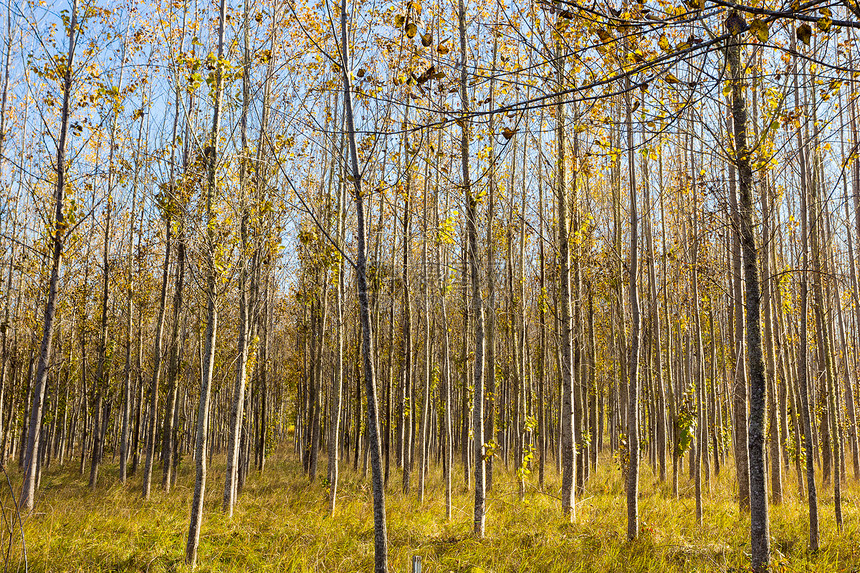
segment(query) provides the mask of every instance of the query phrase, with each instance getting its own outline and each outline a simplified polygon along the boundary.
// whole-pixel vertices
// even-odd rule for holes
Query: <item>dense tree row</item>
[[[475,491],[474,534],[482,538],[497,466],[516,468],[521,500],[553,471],[562,475],[560,512],[575,521],[575,501],[597,463],[615,463],[626,480],[628,538],[638,536],[639,461],[650,464],[677,496],[685,473],[694,483],[698,522],[714,476],[732,471],[741,509],[751,513],[752,565],[760,571],[769,563],[768,504],[783,502],[783,477],[793,472],[809,508],[809,544],[818,548],[818,489],[832,487],[835,521],[841,527],[841,483],[860,477],[856,407],[860,303],[854,242],[860,237],[860,177],[854,36],[860,12],[851,1],[745,6],[716,1],[579,4],[571,0],[514,4],[428,2],[311,4],[245,1],[98,4],[74,0],[60,12],[34,2],[6,11],[0,115],[0,243],[2,247],[2,367],[0,377],[0,452],[23,470],[22,510],[33,509],[45,467],[75,463],[90,486],[143,473],[141,496],[174,486],[180,463],[195,463],[196,477],[186,560],[196,563],[205,487],[224,483],[223,510],[230,516],[250,470],[264,471],[267,456],[279,443],[293,446],[312,482],[326,464],[331,513],[336,511],[339,463],[370,469],[375,507],[376,571],[386,570],[385,491],[398,479],[404,492],[423,500],[428,472],[444,474],[448,520],[454,486]],[[210,456],[226,454],[226,475],[206,475]],[[116,460],[119,476],[99,468]]]

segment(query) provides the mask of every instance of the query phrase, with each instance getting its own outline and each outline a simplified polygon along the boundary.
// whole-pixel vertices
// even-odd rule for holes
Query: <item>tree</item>
[[[33,510],[38,458],[37,448],[40,442],[43,410],[48,374],[48,365],[52,349],[54,323],[56,311],[59,278],[68,224],[64,210],[64,197],[66,190],[67,150],[72,107],[73,85],[73,67],[75,62],[76,44],[79,36],[77,0],[73,0],[66,28],[68,43],[65,59],[57,58],[53,61],[54,73],[61,79],[62,104],[56,154],[56,180],[54,196],[53,216],[49,230],[51,250],[51,261],[48,292],[45,304],[42,336],[31,403],[24,464],[24,477],[19,506],[28,511]]]
[[[355,263],[355,270],[358,293],[362,343],[362,369],[368,408],[368,445],[371,461],[374,519],[374,570],[378,573],[387,572],[388,546],[379,428],[375,370],[373,362],[372,329],[367,280],[366,224],[364,214],[364,202],[358,158],[353,112],[349,42],[347,34],[347,0],[341,0],[340,11],[340,26],[341,40],[340,49],[346,133],[349,152],[349,177],[353,185],[353,198],[356,206],[357,226],[357,253]]]
[[[459,0],[458,9],[458,18],[461,66],[460,83],[461,112],[463,116],[460,122],[461,127],[460,151],[462,174],[461,184],[464,192],[466,219],[466,236],[471,292],[472,311],[475,323],[474,330],[473,419],[473,456],[475,468],[475,495],[473,533],[480,538],[484,537],[486,516],[485,512],[486,480],[485,471],[484,418],[483,414],[484,398],[484,312],[479,271],[477,233],[477,200],[471,189],[469,157],[470,134],[469,129],[469,100],[466,69],[468,58],[466,38],[466,14],[463,0]]]
[[[573,435],[575,424],[573,404],[574,385],[573,378],[571,295],[570,274],[570,238],[569,233],[568,184],[566,167],[565,116],[566,112],[563,98],[559,94],[556,105],[556,164],[555,183],[558,251],[559,265],[559,286],[557,291],[561,299],[561,313],[559,331],[561,342],[561,418],[562,514],[571,521],[575,519],[575,459],[576,453]],[[555,43],[556,61],[556,80],[559,87],[564,85],[565,62],[562,41],[558,37]],[[561,25],[563,18],[560,14],[557,21]]]
[[[196,565],[203,510],[203,504],[207,475],[207,450],[210,400],[218,320],[216,276],[215,207],[219,141],[224,83],[224,50],[226,11],[226,0],[221,0],[220,4],[216,48],[215,68],[213,72],[214,100],[212,127],[204,153],[207,170],[207,179],[205,189],[205,218],[206,230],[204,270],[206,279],[205,296],[207,307],[203,365],[201,376],[200,401],[198,411],[195,444],[195,463],[196,471],[190,523],[184,561],[193,569]]]
[[[727,26],[731,34],[726,47],[726,62],[730,72],[731,92],[731,107],[734,136],[734,160],[739,174],[739,217],[741,244],[743,256],[746,309],[746,353],[750,384],[749,448],[752,568],[756,571],[763,571],[768,568],[770,549],[768,502],[766,487],[766,469],[764,457],[764,426],[766,386],[761,340],[761,292],[754,226],[753,186],[750,150],[747,143],[747,112],[744,94],[744,80],[740,56],[741,52],[740,40],[729,19]]]

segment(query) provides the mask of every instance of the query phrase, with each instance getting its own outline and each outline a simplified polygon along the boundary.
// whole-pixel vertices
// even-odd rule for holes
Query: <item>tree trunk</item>
[[[733,438],[736,472],[738,483],[739,508],[742,512],[750,510],[749,489],[749,453],[747,427],[747,378],[744,341],[744,319],[743,296],[740,284],[742,269],[740,229],[740,217],[736,186],[736,162],[730,162],[729,167],[730,176],[729,201],[731,212],[731,255],[732,268],[731,275],[732,281],[734,340],[734,348],[733,413]],[[729,130],[732,134],[735,128],[730,124]]]
[[[175,478],[173,470],[174,463],[178,462],[178,453],[175,446],[179,388],[178,381],[181,365],[180,315],[183,301],[186,254],[186,237],[184,211],[185,206],[177,203],[175,211],[177,226],[177,255],[170,339],[168,346],[170,350],[167,374],[168,395],[165,407],[164,420],[162,428],[162,489],[168,493]],[[187,175],[190,167],[191,125],[190,112],[185,121],[183,141],[183,172]],[[185,194],[185,182],[178,179],[174,173],[174,160],[172,154],[170,181],[178,193],[174,200],[183,201]],[[176,110],[180,109],[181,85],[177,81],[175,94]],[[175,119],[172,145],[175,147],[177,141],[178,113]],[[193,109],[194,94],[188,93],[187,109]],[[183,10],[183,29],[186,21],[187,10]],[[184,36],[181,46],[184,47]]]
[[[61,115],[60,131],[57,138],[56,177],[51,235],[51,266],[43,322],[43,331],[39,352],[30,410],[30,421],[27,436],[23,471],[24,475],[19,507],[26,511],[33,510],[38,456],[37,448],[40,442],[42,414],[53,338],[53,325],[56,313],[56,303],[61,263],[67,224],[63,210],[66,187],[66,155],[71,111],[73,68],[77,35],[77,0],[72,0],[70,19],[68,30],[68,51],[64,65],[63,88],[63,101]]]
[[[374,519],[374,573],[387,573],[387,559],[388,549],[385,502],[381,461],[380,437],[376,385],[373,358],[371,318],[368,298],[364,203],[359,166],[352,104],[349,44],[347,36],[347,1],[341,0],[341,50],[346,128],[350,159],[350,173],[354,188],[354,200],[356,205],[357,225],[357,240],[356,275],[362,336],[362,361],[368,408],[367,432],[372,476]]]
[[[403,139],[405,170],[405,185],[403,215],[402,250],[402,288],[401,363],[402,390],[401,401],[401,416],[402,478],[402,492],[408,494],[410,490],[411,472],[411,455],[414,446],[410,429],[414,418],[415,404],[412,399],[413,389],[412,371],[413,367],[412,340],[412,320],[409,275],[408,271],[410,254],[411,214],[411,163],[406,159],[410,152],[410,145],[404,131]]]
[[[419,488],[419,501],[423,503],[425,494],[426,474],[429,464],[429,450],[430,446],[429,423],[431,402],[430,397],[430,389],[432,380],[431,363],[431,318],[430,295],[430,278],[427,253],[429,225],[428,196],[430,188],[430,180],[428,175],[429,167],[429,162],[425,164],[423,198],[422,235],[421,267],[423,286],[422,290],[423,300],[424,354],[423,367],[424,371],[423,396],[421,414]]]
[[[747,146],[747,111],[744,96],[744,80],[740,57],[740,38],[733,34],[727,41],[726,56],[731,75],[731,102],[734,137],[734,161],[738,169],[740,238],[743,254],[744,278],[746,302],[746,353],[750,384],[749,452],[751,524],[750,528],[752,569],[756,571],[764,571],[768,568],[769,556],[769,523],[766,481],[767,476],[764,455],[764,428],[766,385],[761,339],[760,285],[754,226],[753,184],[750,151]]]
[[[207,174],[205,209],[206,234],[204,267],[206,279],[205,293],[207,304],[205,339],[202,361],[200,400],[197,418],[197,429],[195,443],[195,459],[196,471],[189,529],[184,562],[193,569],[196,565],[203,511],[203,504],[207,475],[207,457],[208,431],[210,412],[210,396],[212,384],[218,316],[216,304],[217,292],[216,288],[215,217],[216,177],[217,173],[219,129],[221,120],[224,80],[220,65],[216,67],[213,117],[211,133],[206,150]],[[219,62],[223,57],[226,14],[226,0],[220,0],[217,45],[217,57]]]
[[[561,340],[561,432],[562,494],[561,505],[564,518],[570,521],[575,520],[575,446],[573,438],[573,432],[575,424],[573,405],[574,385],[572,367],[572,331],[570,265],[570,240],[568,226],[569,219],[568,198],[568,185],[566,169],[565,116],[565,107],[562,96],[558,95],[556,106],[556,203],[558,253],[560,274],[558,291],[561,307],[559,333]],[[563,55],[564,47],[557,41],[556,46],[556,81],[559,86],[564,85],[565,61]]]
[[[343,331],[345,327],[344,313],[345,279],[345,266],[342,258],[337,267],[336,315],[337,325],[337,353],[331,395],[331,410],[328,451],[329,463],[329,482],[330,494],[329,511],[330,515],[334,515],[336,502],[339,474],[339,432],[341,423],[342,391],[344,384],[344,342]],[[337,240],[341,246],[345,243],[345,199],[344,195],[345,189],[342,183],[338,183],[337,223]]]
[[[151,488],[151,480],[154,464],[156,437],[156,425],[158,406],[158,395],[162,365],[162,344],[167,296],[172,232],[172,221],[168,210],[163,213],[165,228],[165,251],[163,263],[158,315],[153,350],[153,371],[150,386],[149,406],[146,439],[146,454],[142,490],[143,499],[149,499]]]
[[[809,527],[810,549],[814,552],[819,550],[819,537],[817,495],[814,461],[813,426],[809,399],[808,330],[808,218],[807,203],[809,180],[808,173],[807,151],[801,131],[798,127],[797,134],[801,190],[800,206],[801,214],[802,260],[800,280],[800,333],[799,358],[797,365],[801,404],[801,415],[803,427],[805,455],[806,459],[807,497],[809,508]],[[797,57],[793,61],[793,83],[796,105],[800,110],[798,82]],[[795,50],[796,44],[795,37],[792,37],[791,49]]]
[[[630,248],[628,268],[628,292],[631,317],[631,329],[628,362],[628,397],[627,428],[629,464],[627,470],[627,539],[632,540],[638,536],[639,446],[639,382],[638,377],[640,334],[640,314],[638,292],[638,218],[634,150],[634,138],[632,128],[632,100],[629,75],[626,80],[625,105],[627,140],[630,225]]]
[[[442,239],[441,234],[436,241],[435,263],[436,267],[435,272],[439,287],[439,298],[443,344],[442,370],[440,380],[441,405],[444,411],[443,416],[443,480],[445,484],[445,496],[446,518],[449,522],[452,517],[452,471],[454,442],[453,438],[451,366],[450,356],[451,352],[450,336],[446,300],[446,294],[448,290],[447,271],[447,265],[443,264],[441,249]],[[439,171],[437,170],[435,184],[435,216],[438,227],[440,222],[439,207]],[[441,150],[441,132],[438,139]]]
[[[222,508],[228,517],[232,516],[238,488],[238,471],[241,430],[244,418],[245,393],[247,378],[247,366],[249,358],[251,341],[250,336],[254,302],[249,295],[249,291],[253,289],[252,268],[258,264],[255,253],[251,253],[249,234],[250,216],[247,193],[249,174],[247,126],[248,109],[250,104],[250,74],[249,15],[248,4],[246,0],[243,21],[244,44],[242,84],[242,105],[240,117],[240,135],[242,148],[239,169],[240,209],[240,265],[238,291],[239,297],[239,316],[237,350],[237,358],[235,368],[235,383],[232,397],[227,444],[226,472]]]
[[[472,309],[474,321],[474,371],[473,422],[474,446],[473,453],[475,473],[475,495],[473,533],[479,538],[483,538],[485,531],[485,498],[484,421],[483,417],[484,387],[484,307],[482,299],[479,272],[477,233],[477,200],[472,194],[469,169],[469,147],[470,141],[469,98],[467,88],[467,65],[468,55],[466,43],[465,11],[464,0],[459,0],[458,12],[461,66],[460,85],[461,111],[463,115],[460,121],[462,132],[460,147],[462,174],[461,184],[463,188],[466,212],[466,226],[468,259],[471,282]]]

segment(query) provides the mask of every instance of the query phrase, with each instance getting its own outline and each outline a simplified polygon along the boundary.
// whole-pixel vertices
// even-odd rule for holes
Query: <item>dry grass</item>
[[[575,523],[565,523],[560,514],[558,477],[551,470],[545,493],[536,489],[533,475],[524,504],[518,501],[515,473],[497,468],[494,490],[488,497],[487,538],[478,541],[471,536],[472,497],[463,489],[461,473],[455,481],[454,517],[449,523],[445,518],[441,471],[434,467],[423,504],[414,492],[407,496],[400,493],[400,473],[392,471],[387,498],[391,571],[406,571],[412,555],[422,555],[425,572],[532,571],[586,572],[591,571],[741,571],[748,567],[748,517],[739,513],[733,490],[733,476],[727,471],[714,481],[706,500],[704,525],[696,525],[692,483],[683,475],[680,499],[671,498],[669,487],[655,480],[649,467],[643,469],[641,506],[642,536],[635,542],[626,542],[626,509],[619,472],[613,464],[604,462],[592,476],[578,503]],[[373,545],[371,495],[367,478],[344,468],[336,517],[327,516],[325,487],[321,483],[309,484],[293,455],[282,452],[271,460],[264,475],[252,473],[231,520],[220,512],[224,460],[216,458],[209,478],[198,571],[309,571],[346,572],[371,570]],[[44,476],[35,514],[23,517],[30,571],[182,571],[193,477],[188,463],[182,470],[178,486],[169,496],[156,490],[149,502],[141,501],[139,475],[123,487],[116,482],[116,466],[105,466],[100,487],[92,493],[74,469],[51,468]],[[845,531],[835,533],[831,488],[820,487],[822,551],[812,555],[807,549],[806,507],[796,492],[796,483],[788,481],[786,502],[770,509],[774,571],[857,571],[860,566],[860,518],[857,483],[850,479],[844,494]],[[10,570],[23,570],[19,543],[10,554]],[[10,501],[8,491],[3,499],[8,510]],[[21,478],[12,475],[16,487]]]

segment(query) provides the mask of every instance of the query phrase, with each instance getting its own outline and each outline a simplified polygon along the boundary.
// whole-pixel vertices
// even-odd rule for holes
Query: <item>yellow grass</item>
[[[399,471],[392,470],[387,497],[391,571],[406,571],[413,555],[422,556],[425,572],[614,571],[743,571],[749,567],[748,516],[740,514],[735,499],[733,472],[725,470],[706,496],[704,526],[696,525],[692,482],[683,474],[680,499],[674,499],[668,486],[658,482],[646,464],[641,475],[641,537],[635,542],[626,542],[626,507],[618,468],[608,461],[600,465],[577,502],[575,523],[565,523],[560,514],[559,481],[552,466],[544,493],[536,489],[536,475],[530,475],[525,504],[519,501],[515,473],[497,465],[494,489],[488,496],[487,537],[481,541],[471,536],[472,496],[464,490],[461,472],[456,473],[453,520],[446,521],[441,469],[433,466],[423,504],[417,498],[417,472],[413,472],[413,494],[401,494]],[[370,480],[344,466],[336,516],[328,517],[325,485],[308,483],[294,454],[281,451],[271,459],[264,474],[251,473],[232,520],[220,513],[224,461],[216,456],[208,483],[198,571],[309,571],[348,572],[372,570],[373,532]],[[183,561],[193,480],[191,464],[184,463],[177,488],[168,495],[156,489],[150,501],[141,501],[139,474],[125,486],[118,485],[116,465],[105,465],[100,487],[92,493],[75,469],[50,467],[43,479],[35,513],[23,517],[30,571],[186,571]],[[822,550],[814,555],[807,550],[807,510],[792,478],[786,482],[787,500],[780,506],[771,506],[773,571],[856,571],[860,566],[860,518],[857,483],[850,478],[843,491],[845,530],[837,535],[833,514],[832,487],[819,484]],[[10,553],[10,570],[23,570],[19,536]],[[11,499],[7,488],[2,498],[8,519]],[[9,541],[9,530],[3,532],[4,554]],[[13,472],[13,483],[17,490],[21,478]]]

